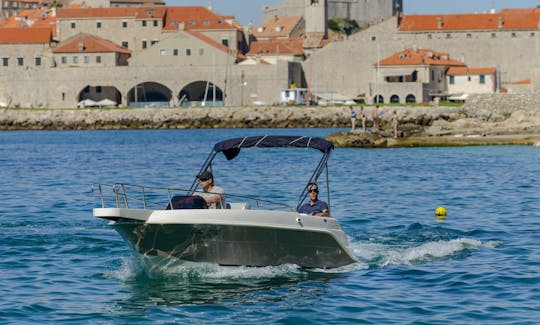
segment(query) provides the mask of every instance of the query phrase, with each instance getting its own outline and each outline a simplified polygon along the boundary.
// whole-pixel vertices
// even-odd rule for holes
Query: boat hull
[[[133,219],[133,211],[124,211],[115,218],[110,216],[106,219],[115,219],[113,226],[137,253],[147,256],[157,256],[180,259],[195,262],[204,262],[235,266],[271,266],[285,264],[294,264],[307,268],[334,268],[353,263],[357,260],[347,247],[347,240],[337,221],[331,218],[312,217],[291,212],[259,211],[201,210],[197,211],[176,210],[172,211],[157,211]],[[132,217],[126,218],[130,213]]]

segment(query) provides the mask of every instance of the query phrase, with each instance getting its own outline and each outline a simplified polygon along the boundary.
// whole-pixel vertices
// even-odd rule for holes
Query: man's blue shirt
[[[326,202],[319,200],[317,200],[314,205],[310,205],[309,202],[305,203],[299,208],[298,212],[300,213],[309,214],[318,213],[322,213],[323,210],[328,210],[328,206]]]

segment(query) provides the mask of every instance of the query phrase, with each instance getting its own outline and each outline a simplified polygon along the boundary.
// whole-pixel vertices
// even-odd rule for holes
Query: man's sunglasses
[[[307,191],[309,192],[307,193],[313,193],[311,192],[316,193],[320,192],[319,191],[318,189],[311,189]]]

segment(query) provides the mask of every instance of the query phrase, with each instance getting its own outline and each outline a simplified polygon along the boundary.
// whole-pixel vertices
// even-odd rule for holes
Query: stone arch
[[[167,107],[171,106],[172,92],[168,87],[159,83],[155,82],[144,82],[137,85],[129,90],[127,96],[127,100],[128,106],[137,107]]]
[[[213,106],[215,102],[215,106],[224,106],[224,98],[223,91],[219,87],[208,81],[196,81],[190,83],[182,88],[178,95],[179,105],[184,106]]]
[[[406,96],[406,103],[416,103],[416,97],[412,94],[410,94]]]
[[[395,94],[391,96],[390,99],[390,103],[399,103],[400,101],[400,99],[398,95]]]
[[[374,103],[384,103],[384,98],[383,96],[379,94],[378,96],[377,94],[374,98]]]
[[[91,104],[92,101],[97,102],[105,100],[108,100],[116,103],[116,105],[122,105],[122,95],[120,91],[116,87],[112,86],[91,85],[87,85],[78,93],[77,97],[77,101],[79,107],[86,106],[100,106]],[[87,104],[82,102],[88,99]],[[109,104],[105,106],[110,106]]]

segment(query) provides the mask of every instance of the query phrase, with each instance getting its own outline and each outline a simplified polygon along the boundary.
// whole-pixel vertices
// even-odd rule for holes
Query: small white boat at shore
[[[226,209],[208,209],[205,201],[198,193],[196,179],[188,190],[121,184],[110,185],[94,184],[93,193],[101,200],[101,207],[93,209],[93,215],[98,218],[107,219],[136,253],[145,256],[158,256],[194,262],[201,262],[232,266],[272,266],[284,264],[294,264],[306,268],[334,268],[354,263],[357,259],[348,247],[348,240],[338,221],[331,217],[312,216],[296,212],[306,198],[307,190],[303,191],[295,207],[259,198],[229,194],[224,194],[228,203]],[[254,136],[227,140],[217,143],[198,174],[212,170],[212,163],[217,154],[223,153],[229,160],[233,159],[245,148],[265,148],[278,147],[315,149],[322,152],[322,158],[308,182],[316,182],[323,171],[329,172],[327,162],[333,147],[332,143],[320,138],[292,136]]]

